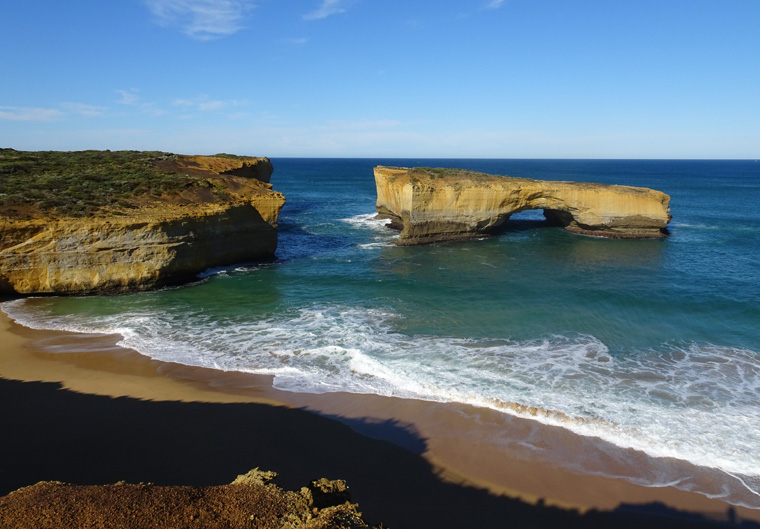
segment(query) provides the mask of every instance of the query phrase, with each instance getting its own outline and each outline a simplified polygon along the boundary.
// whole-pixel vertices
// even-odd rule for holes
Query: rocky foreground
[[[392,219],[392,226],[402,230],[397,244],[409,245],[477,237],[493,234],[504,228],[511,215],[525,210],[542,209],[546,218],[572,232],[588,235],[613,238],[661,238],[667,236],[667,226],[671,218],[669,211],[670,197],[661,192],[645,188],[590,183],[545,181],[490,175],[456,169],[406,168],[378,166],[374,169],[377,191],[376,208],[380,217]]]
[[[0,499],[0,528],[25,529],[133,528],[276,529],[352,529],[375,527],[366,523],[357,509],[358,505],[350,503],[348,488],[344,481],[316,480],[297,492],[284,490],[270,482],[277,474],[254,469],[228,485],[203,487],[175,486],[157,486],[150,484],[130,484],[122,483],[100,486],[71,485],[58,482],[43,482],[18,490]]]
[[[160,153],[94,151],[74,153],[27,153],[5,149],[3,155],[11,160],[0,165],[0,182],[6,190],[0,212],[0,294],[68,294],[115,293],[144,290],[187,281],[206,269],[272,257],[277,247],[277,219],[286,199],[268,183],[273,170],[269,159],[226,155],[212,156],[188,156]]]

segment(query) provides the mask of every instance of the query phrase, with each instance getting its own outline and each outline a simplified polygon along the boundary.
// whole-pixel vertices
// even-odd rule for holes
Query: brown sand
[[[760,512],[669,487],[642,487],[625,480],[581,473],[566,464],[581,458],[596,458],[601,472],[634,476],[638,468],[654,464],[650,458],[632,452],[613,454],[607,445],[532,421],[478,408],[351,394],[306,395],[276,391],[267,377],[216,371],[154,361],[115,345],[117,337],[30,330],[16,325],[0,312],[0,377],[16,380],[58,382],[75,392],[121,398],[100,400],[59,391],[55,401],[78,400],[73,409],[138,407],[143,421],[131,415],[115,424],[85,423],[44,416],[26,421],[14,450],[26,450],[32,459],[45,450],[39,435],[55,447],[62,443],[78,453],[86,447],[106,460],[82,465],[70,452],[46,454],[39,473],[17,468],[6,471],[7,461],[0,462],[0,476],[12,475],[20,487],[44,479],[88,483],[107,483],[121,480],[206,485],[228,483],[229,476],[257,466],[270,468],[301,482],[319,476],[346,479],[362,493],[353,495],[370,519],[395,527],[416,527],[408,523],[423,512],[432,521],[420,494],[436,499],[448,495],[445,510],[435,510],[442,527],[464,523],[464,515],[477,508],[484,524],[508,516],[563,517],[563,523],[582,519],[584,527],[604,510],[610,517],[625,512],[626,519],[663,514],[692,522],[735,519],[760,520]],[[19,406],[24,412],[49,413],[47,401],[37,403],[7,395],[2,408]],[[141,447],[139,460],[152,465],[136,465],[134,460],[112,449],[115,441]],[[196,450],[213,460],[224,459],[225,464],[210,472]],[[193,450],[177,451],[176,433],[183,431]],[[24,390],[42,398],[50,392],[48,384]],[[184,415],[189,424],[175,425],[174,416]],[[244,444],[234,449],[223,448],[232,439]],[[680,462],[667,462],[677,470],[689,474]],[[167,463],[183,453],[183,466]],[[145,437],[125,432],[126,427],[137,428]],[[168,405],[173,409],[171,422],[163,415]],[[108,435],[109,428],[120,431],[118,437]],[[551,509],[552,505],[574,510]],[[291,408],[306,408],[317,414]],[[74,411],[64,406],[65,415]]]

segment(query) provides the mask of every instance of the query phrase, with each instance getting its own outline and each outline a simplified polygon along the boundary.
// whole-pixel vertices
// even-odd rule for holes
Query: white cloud
[[[154,116],[164,115],[164,111],[158,107],[154,102],[145,102],[140,99],[139,90],[133,88],[128,90],[115,90],[116,93],[120,95],[119,104],[132,107],[139,109],[141,113],[148,114]]]
[[[250,0],[145,0],[146,4],[161,26],[178,27],[185,34],[198,40],[209,40],[231,35],[242,29],[246,13],[254,7]]]
[[[496,9],[502,6],[505,0],[491,0],[488,4],[483,7],[486,9]]]
[[[200,97],[189,99],[176,99],[173,101],[173,105],[188,109],[192,109],[203,112],[208,112],[220,110],[230,107],[241,106],[245,105],[245,102],[236,100],[230,100],[224,101],[211,99],[206,96],[200,96]]]
[[[193,109],[203,111],[217,110],[225,107],[226,103],[222,101],[201,101],[185,99],[177,99],[172,102],[173,105],[189,109]]]
[[[116,90],[117,93],[120,94],[121,98],[118,102],[120,104],[132,106],[137,105],[139,98],[137,89],[131,89],[129,90]]]
[[[303,16],[304,19],[309,20],[317,20],[326,18],[332,15],[342,13],[346,11],[345,5],[347,4],[347,0],[322,0],[321,5],[314,11]]]
[[[64,116],[64,112],[56,109],[33,107],[22,107],[0,106],[0,120],[17,121],[41,121],[45,122],[56,121]]]
[[[105,114],[108,110],[108,108],[80,103],[66,102],[61,104],[62,107],[69,112],[86,117],[97,117]]]

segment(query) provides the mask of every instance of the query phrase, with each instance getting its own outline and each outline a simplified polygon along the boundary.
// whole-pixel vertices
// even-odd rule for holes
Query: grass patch
[[[494,179],[493,175],[456,168],[440,168],[417,167],[407,170],[412,182],[417,182],[423,179],[429,179],[433,180],[444,179],[449,179],[462,181],[465,180],[473,180]]]
[[[20,151],[5,148],[0,150],[0,209],[5,213],[14,208],[35,209],[39,211],[77,217],[88,215],[102,208],[127,208],[135,206],[141,197],[175,193],[190,188],[211,188],[211,184],[201,177],[160,169],[155,166],[156,162],[175,159],[175,154],[156,151]]]
[[[245,160],[249,160],[252,158],[249,156],[243,156],[225,153],[218,153],[211,156],[218,158],[222,158],[234,160],[239,160],[243,161]]]
[[[488,174],[456,168],[440,168],[416,167],[409,170],[408,174],[413,177],[427,177],[431,179],[438,179],[451,177],[456,178],[483,179],[486,178],[492,178],[495,176]]]

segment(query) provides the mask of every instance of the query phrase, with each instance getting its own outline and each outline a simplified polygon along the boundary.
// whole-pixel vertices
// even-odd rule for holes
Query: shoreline
[[[616,512],[625,506],[650,512],[655,504],[667,509],[704,516],[707,520],[760,520],[760,510],[731,506],[726,502],[667,486],[657,487],[637,485],[627,480],[585,473],[567,467],[577,457],[599,457],[601,469],[610,474],[625,475],[637,466],[654,464],[648,456],[614,449],[625,457],[616,458],[609,446],[555,427],[489,410],[469,406],[344,393],[320,394],[289,393],[272,388],[271,377],[241,373],[231,373],[156,361],[117,345],[118,335],[83,335],[61,331],[33,330],[18,325],[0,310],[0,377],[7,380],[58,383],[75,394],[104,396],[113,401],[136,399],[146,405],[209,406],[236,408],[243,405],[285,415],[293,413],[315,418],[323,431],[327,423],[351,432],[352,443],[362,442],[386,445],[411,457],[425,465],[442,484],[470,494],[474,489],[490,498],[509,500],[537,509],[558,507],[580,513]],[[380,498],[353,498],[364,508]],[[340,456],[353,462],[357,457],[351,447]],[[396,527],[390,520],[367,513],[369,518]],[[347,479],[352,486],[351,476],[333,475],[325,477]],[[270,468],[284,476],[287,469]],[[632,468],[615,468],[623,461]],[[684,466],[683,462],[671,461],[674,467]],[[236,473],[246,472],[249,468],[237,468]],[[52,475],[47,479],[63,479]]]

